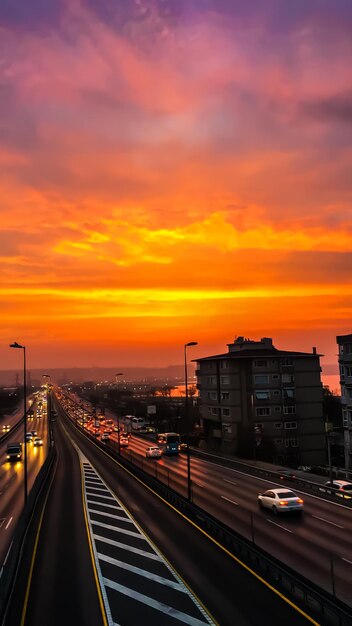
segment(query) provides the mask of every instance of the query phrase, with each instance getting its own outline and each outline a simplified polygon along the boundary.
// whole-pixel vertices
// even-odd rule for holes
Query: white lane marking
[[[99,493],[92,493],[87,487],[86,492],[87,496],[89,496],[103,499],[114,500],[113,496],[109,495],[103,495]],[[94,501],[90,500],[90,502],[96,503],[96,501]]]
[[[312,517],[325,522],[341,529],[344,529],[344,527],[333,522],[324,518],[318,516],[312,515]]]
[[[237,485],[237,482],[227,479],[223,479],[223,481],[234,485]]]
[[[347,562],[348,564],[352,565],[352,561],[349,560],[343,557],[341,557],[343,561]]]
[[[127,517],[120,516],[94,509],[89,508],[89,513],[92,514],[90,513],[98,514],[103,516],[132,524],[133,524],[132,520],[131,520]],[[104,505],[107,506],[109,505]]]
[[[162,560],[157,554],[145,551],[126,544],[121,543],[96,534],[93,534],[94,539],[97,541],[101,541],[108,544],[134,553],[150,559],[162,562]]]
[[[162,603],[136,591],[103,577],[104,585],[118,592],[128,596],[161,612],[178,620],[182,623],[192,626],[203,626],[207,623],[198,619],[176,609]]]
[[[100,492],[109,493],[108,489],[104,487],[100,487],[91,485],[87,485],[87,492],[88,490],[91,492],[96,491]]]
[[[105,523],[93,520],[91,520],[92,525],[94,526],[98,526],[102,528],[103,528],[133,537],[145,541],[145,539],[138,531],[138,533],[131,531],[125,529],[117,526],[113,526]]]
[[[238,503],[222,495],[221,498],[233,504],[238,506]]]
[[[11,517],[8,522],[5,528],[6,531],[10,525],[12,521],[13,517]]]
[[[92,505],[92,504],[105,507],[106,508],[116,509],[119,510],[123,510],[121,506],[110,504],[105,503],[96,501],[95,500],[93,501],[86,501],[89,502],[87,503]],[[88,505],[88,510],[91,511],[90,505],[89,507]]]
[[[201,488],[206,488],[207,486],[203,484],[193,481],[192,480],[192,484],[197,486]]]
[[[127,570],[134,573],[152,580],[159,583],[170,587],[174,589],[183,593],[187,593],[185,589],[180,583],[165,578],[155,574],[151,572],[129,564],[98,552],[99,559],[117,567]]]
[[[260,476],[256,476],[252,474],[247,473],[237,469],[227,467],[218,463],[214,463],[213,461],[198,458],[204,463],[210,463],[215,466],[227,471],[241,474],[253,479],[262,481],[267,483],[271,485],[275,485],[279,487],[286,488],[282,483],[278,483],[264,478]],[[318,499],[326,503],[343,508],[346,510],[351,510],[350,506],[345,505],[332,501],[323,498],[312,494],[307,492],[302,491],[299,489],[294,488],[294,491],[303,495],[311,498]],[[325,487],[322,484],[321,487]]]
[[[2,518],[1,520],[0,518],[0,529],[2,527],[4,523],[6,518]]]
[[[285,527],[284,527],[277,523],[272,520],[271,521],[268,517],[267,520],[268,522],[273,524],[279,527],[287,532],[291,533],[292,535],[293,531],[289,529],[288,529]]]

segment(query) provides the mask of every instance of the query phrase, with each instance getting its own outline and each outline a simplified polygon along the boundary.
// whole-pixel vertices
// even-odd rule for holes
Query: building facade
[[[271,338],[263,338],[259,342],[239,337],[228,347],[228,353],[198,359],[196,372],[200,399],[200,411],[205,438],[212,447],[233,452],[241,452],[245,443],[251,450],[253,459],[265,443],[274,462],[287,464],[292,466],[326,464],[326,442],[324,421],[320,358],[315,349],[310,353],[283,351],[274,348]]]
[[[352,467],[352,392],[352,334],[337,337],[339,370],[340,378],[342,413],[344,440],[344,451],[345,469],[349,471]]]

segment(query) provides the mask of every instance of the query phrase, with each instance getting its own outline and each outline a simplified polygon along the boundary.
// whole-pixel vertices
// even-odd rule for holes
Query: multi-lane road
[[[342,503],[328,501],[321,497],[300,492],[292,482],[278,482],[254,476],[239,470],[224,467],[223,460],[218,465],[213,456],[211,460],[191,457],[191,470],[192,498],[194,503],[287,565],[347,604],[352,604],[350,589],[352,577],[352,545],[350,539],[352,528],[352,509]],[[150,441],[132,434],[128,448],[121,448],[121,454],[181,494],[187,497],[187,463],[186,456],[182,454],[176,457],[164,456],[159,460],[145,458],[145,452]],[[259,511],[257,495],[272,487],[285,487],[295,490],[304,500],[304,513],[300,516],[295,515],[275,516],[267,510]],[[113,433],[105,446],[117,449],[117,434]]]
[[[21,569],[5,626],[18,622],[25,626],[41,624],[60,625],[82,624],[134,626],[138,624],[160,623],[166,626],[182,622],[194,626],[214,623],[224,626],[260,626],[264,623],[280,626],[284,623],[299,626],[309,623],[305,616],[247,571],[224,551],[138,481],[115,460],[93,443],[69,421],[59,407],[54,433],[58,460],[45,507],[38,513],[41,523],[33,538],[32,549]]]
[[[22,424],[15,426],[24,411],[20,411],[9,418],[5,422],[11,426],[11,430],[4,440],[0,442],[0,499],[1,503],[0,520],[0,567],[4,560],[10,544],[16,524],[23,509],[24,501],[24,461],[16,463],[7,461],[6,454],[7,445],[12,442],[22,442],[23,447],[24,430]],[[27,431],[36,430],[43,440],[43,446],[34,447],[32,443],[27,443],[27,469],[28,491],[30,491],[37,475],[47,455],[47,417],[35,417],[27,421]]]

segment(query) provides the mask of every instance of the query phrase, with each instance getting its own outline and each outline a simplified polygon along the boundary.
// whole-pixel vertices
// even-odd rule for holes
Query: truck
[[[7,460],[17,462],[22,460],[22,445],[19,441],[18,443],[10,443],[7,445],[6,456]]]

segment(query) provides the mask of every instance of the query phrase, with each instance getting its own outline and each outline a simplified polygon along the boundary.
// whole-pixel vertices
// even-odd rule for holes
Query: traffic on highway
[[[352,575],[352,546],[350,540],[352,524],[352,510],[341,502],[332,502],[312,494],[303,493],[294,486],[294,477],[282,475],[278,483],[218,464],[212,460],[191,456],[190,473],[192,502],[288,566],[347,604],[352,604],[349,581]],[[99,423],[95,425],[89,417],[90,413],[88,404],[85,417],[77,415],[76,400],[67,396],[61,399],[67,411],[81,428],[101,439],[108,448],[120,450],[120,454],[186,498],[188,489],[187,446],[178,445],[178,454],[166,455],[155,434],[145,435],[131,429],[130,418],[122,418],[118,420],[109,414],[100,417]],[[106,421],[110,421],[106,439]],[[155,442],[151,448],[152,438]]]

